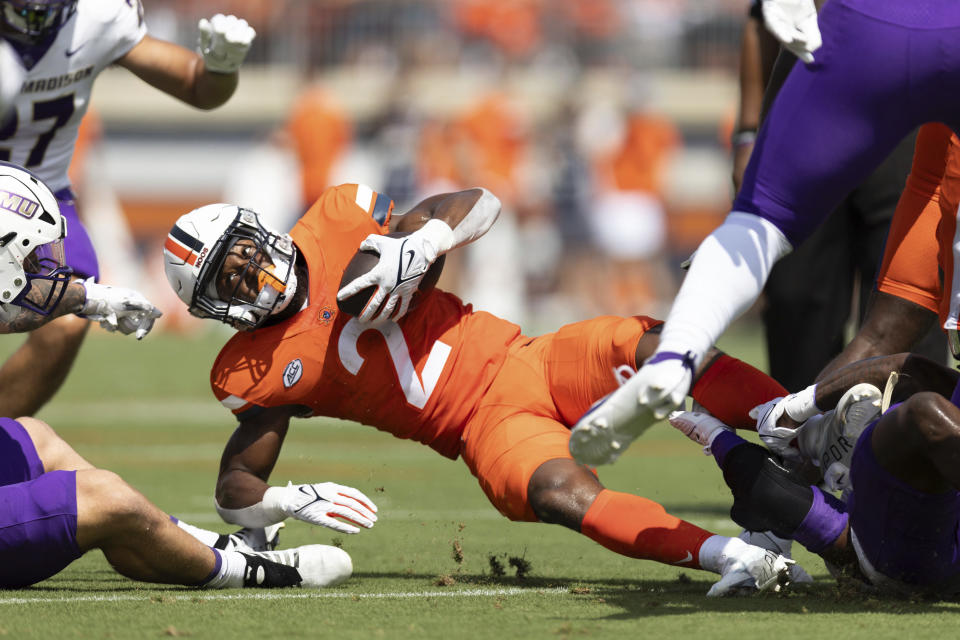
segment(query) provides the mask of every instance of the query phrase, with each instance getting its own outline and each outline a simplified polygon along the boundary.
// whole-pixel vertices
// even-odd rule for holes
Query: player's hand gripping
[[[815,403],[815,384],[802,391],[782,397],[775,398],[752,409],[748,415],[757,422],[757,430],[761,439],[770,450],[785,457],[794,457],[798,451],[790,444],[798,436],[798,430],[812,417],[820,413]]]
[[[79,314],[99,323],[107,331],[119,331],[125,335],[135,334],[138,340],[143,338],[151,330],[156,319],[163,314],[141,294],[135,290],[95,283],[92,277],[81,282],[86,292],[86,300]]]
[[[270,487],[265,493],[263,499],[264,508],[279,511],[287,516],[313,524],[330,528],[341,533],[354,534],[360,531],[359,527],[372,528],[377,519],[376,513],[377,509],[373,502],[357,489],[328,482],[322,483],[294,485],[290,483],[285,487]]]
[[[683,403],[692,385],[693,373],[693,357],[691,353],[684,355],[668,352],[657,352],[646,361],[631,381],[638,390],[638,403],[649,410],[656,419],[662,420]]]
[[[426,234],[415,232],[407,236],[398,238],[374,234],[368,236],[360,245],[360,250],[372,250],[380,255],[379,261],[373,269],[344,286],[336,295],[339,300],[347,299],[358,292],[372,286],[378,287],[357,319],[360,323],[375,322],[388,319],[397,320],[407,312],[412,296],[417,290],[424,275],[439,255],[436,243]]]
[[[203,57],[206,70],[214,73],[229,74],[236,73],[243,61],[256,34],[255,30],[243,19],[230,15],[217,14],[209,19],[204,18],[199,21],[199,51]]]
[[[762,11],[766,27],[785,47],[806,64],[814,61],[813,52],[821,47],[822,39],[817,20],[817,11],[813,0],[763,0]]]

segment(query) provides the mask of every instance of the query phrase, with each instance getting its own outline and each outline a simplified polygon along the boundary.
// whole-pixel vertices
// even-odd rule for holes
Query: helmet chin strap
[[[286,286],[282,295],[282,298],[270,314],[273,315],[277,314],[285,310],[289,305],[295,295],[298,282],[295,270],[292,266],[291,268]]]

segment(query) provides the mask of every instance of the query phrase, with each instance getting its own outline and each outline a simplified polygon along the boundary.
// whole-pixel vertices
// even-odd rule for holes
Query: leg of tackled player
[[[663,506],[643,497],[605,489],[593,473],[569,459],[554,459],[543,463],[531,477],[528,492],[530,504],[541,521],[560,524],[580,532],[608,549],[629,557],[656,561],[677,566],[706,570],[721,574],[722,578],[707,594],[712,596],[727,595],[735,592],[772,589],[778,591],[788,580],[789,561],[775,553],[748,544],[738,539],[717,535],[667,513]]]

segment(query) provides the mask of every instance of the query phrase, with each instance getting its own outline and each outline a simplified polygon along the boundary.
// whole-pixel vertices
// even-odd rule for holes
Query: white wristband
[[[798,422],[804,422],[815,415],[822,412],[815,404],[816,390],[816,384],[813,384],[801,391],[787,397],[784,405],[785,411],[789,417]]]
[[[437,252],[433,259],[452,249],[456,246],[456,238],[453,230],[445,221],[434,218],[427,221],[416,233],[424,237],[425,241]]]
[[[216,510],[222,519],[226,522],[247,527],[264,527],[285,520],[287,515],[281,507],[282,499],[285,489],[284,487],[269,487],[264,494],[262,501],[250,506],[238,509],[231,509],[220,506],[219,501],[215,501]]]

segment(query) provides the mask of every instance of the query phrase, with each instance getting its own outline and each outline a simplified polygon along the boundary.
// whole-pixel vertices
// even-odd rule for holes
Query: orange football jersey
[[[311,415],[350,419],[430,446],[449,458],[458,457],[461,431],[477,403],[504,362],[508,345],[520,335],[520,327],[484,312],[475,312],[452,294],[435,289],[423,295],[417,307],[400,320],[371,327],[337,311],[336,296],[343,271],[366,235],[387,233],[393,202],[363,185],[352,184],[327,189],[290,232],[309,269],[309,303],[303,310],[281,323],[234,335],[219,353],[210,376],[215,396],[239,417],[255,408],[298,404],[309,408]]]

